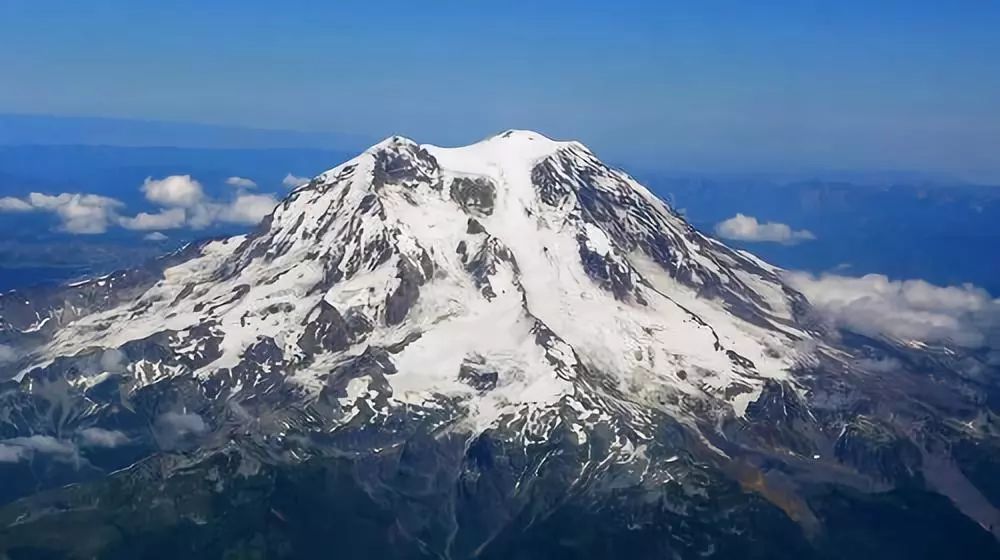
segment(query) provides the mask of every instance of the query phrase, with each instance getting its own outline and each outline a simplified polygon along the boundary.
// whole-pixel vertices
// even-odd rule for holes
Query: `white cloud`
[[[93,427],[87,428],[79,432],[81,446],[85,447],[108,448],[112,448],[119,447],[126,444],[130,441],[127,435],[119,431],[102,429],[102,428]]]
[[[0,463],[11,463],[31,459],[36,455],[46,455],[53,459],[66,462],[72,462],[80,460],[77,447],[73,442],[59,439],[46,435],[33,435],[25,437],[18,437],[0,440]]]
[[[125,205],[119,200],[98,195],[81,193],[64,193],[56,195],[33,193],[24,198],[0,197],[0,212],[15,212],[38,211],[55,214],[60,220],[60,230],[76,234],[104,234],[110,227],[116,225],[129,230],[157,232],[145,238],[156,242],[167,238],[159,231],[182,228],[203,229],[220,222],[247,225],[254,225],[271,212],[278,202],[272,194],[249,194],[243,190],[238,191],[231,201],[214,200],[207,197],[200,183],[189,175],[173,175],[161,179],[147,178],[141,188],[147,199],[159,207],[156,212],[141,212],[134,216],[122,216],[119,212]],[[238,183],[241,190],[254,183],[248,179],[231,176],[232,184]]]
[[[223,205],[213,202],[205,202],[189,209],[187,215],[187,226],[193,229],[204,229],[214,224],[218,220],[219,215],[223,208]]]
[[[108,348],[103,351],[100,360],[100,366],[105,372],[114,373],[119,373],[123,372],[128,361],[126,355],[120,350],[113,348]]]
[[[34,207],[26,201],[13,197],[0,197],[0,212],[29,212],[35,209]]]
[[[785,244],[791,244],[815,239],[815,235],[807,230],[794,230],[788,225],[775,222],[760,223],[755,217],[738,213],[734,216],[715,225],[715,233],[722,238],[750,242],[775,242]]]
[[[257,183],[251,179],[237,176],[233,176],[226,179],[226,184],[237,188],[248,189],[257,188]]]
[[[0,199],[0,211],[17,212],[36,210],[55,214],[61,219],[60,229],[69,233],[82,234],[99,234],[105,232],[116,216],[117,210],[125,205],[116,199],[98,195],[74,193],[64,193],[57,195],[50,195],[34,192],[23,199],[8,197]]]
[[[310,182],[311,178],[296,176],[290,173],[288,173],[282,181],[282,184],[287,188],[293,188],[301,186],[306,184]]]
[[[119,224],[128,229],[144,231],[165,230],[181,228],[204,229],[219,222],[252,225],[257,223],[274,209],[279,201],[271,194],[251,194],[241,192],[230,202],[215,201],[206,197],[200,183],[187,175],[157,179],[147,178],[143,187],[147,200],[166,207],[156,214],[144,213],[119,219]],[[232,176],[227,183],[245,187],[250,180]]]
[[[15,361],[17,358],[17,354],[12,347],[8,345],[0,344],[0,365],[11,362]]]
[[[852,277],[829,274],[817,276],[801,272],[789,272],[784,277],[791,286],[804,294],[816,310],[836,326],[869,336],[884,336],[899,340],[935,343],[949,343],[967,348],[997,347],[1000,341],[1000,300],[994,299],[984,290],[969,284],[942,287],[920,280],[893,281],[883,275],[872,274],[861,277]]]
[[[161,210],[159,213],[153,214],[144,212],[140,213],[134,217],[124,217],[119,220],[119,224],[126,229],[143,231],[173,229],[179,228],[184,226],[187,220],[187,214],[184,208],[170,208]]]
[[[200,415],[193,413],[186,413],[168,412],[157,418],[157,425],[172,431],[178,434],[198,434],[207,431],[208,427]]]
[[[0,443],[0,463],[15,463],[25,459],[27,454],[24,448],[18,446],[8,445]]]
[[[151,232],[153,233],[146,234],[143,238],[144,240],[154,242],[159,242],[167,240],[168,236],[160,232]]]
[[[257,224],[266,216],[270,214],[278,203],[274,196],[268,195],[245,194],[239,196],[229,204],[223,208],[219,215],[219,219],[225,222],[249,225]]]
[[[202,185],[189,175],[174,175],[160,179],[146,178],[142,190],[149,201],[162,206],[169,207],[190,208],[201,204],[205,197]]]

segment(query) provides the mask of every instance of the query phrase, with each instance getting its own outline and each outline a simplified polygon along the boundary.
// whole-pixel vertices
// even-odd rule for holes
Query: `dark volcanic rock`
[[[305,331],[298,341],[298,346],[309,355],[316,354],[322,351],[333,352],[344,350],[349,346],[350,340],[347,323],[337,309],[324,300],[307,316],[307,323]]]
[[[461,206],[465,211],[474,215],[490,215],[493,211],[496,195],[496,188],[490,180],[484,177],[468,178],[462,177],[453,180],[450,187],[450,193],[451,199]]]
[[[471,356],[462,363],[459,373],[459,380],[482,392],[490,391],[496,387],[499,376],[498,372],[491,368],[487,365],[485,359],[480,356]]]

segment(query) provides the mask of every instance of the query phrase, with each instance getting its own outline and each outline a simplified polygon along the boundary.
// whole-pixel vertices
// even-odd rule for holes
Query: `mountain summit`
[[[17,459],[0,463],[0,475],[15,482],[0,498],[20,499],[0,510],[0,549],[112,555],[139,537],[174,554],[314,555],[323,539],[354,539],[336,557],[436,558],[665,557],[836,557],[837,543],[862,531],[873,552],[892,549],[874,527],[854,528],[843,504],[884,510],[888,526],[927,529],[928,521],[908,514],[907,501],[925,501],[946,528],[984,551],[995,551],[1000,517],[980,474],[1000,461],[988,400],[997,388],[965,374],[956,351],[845,336],[826,330],[774,266],[703,235],[629,175],[605,165],[581,143],[555,141],[535,132],[510,130],[464,148],[444,148],[391,137],[293,191],[252,234],[192,245],[142,268],[63,287],[0,295],[0,342],[19,348],[23,358],[1,367],[0,432]],[[85,543],[39,537],[53,522],[92,535]],[[24,444],[31,438],[64,449],[62,455]],[[873,358],[891,357],[898,369],[870,368]],[[71,481],[87,482],[67,489],[44,490]]]

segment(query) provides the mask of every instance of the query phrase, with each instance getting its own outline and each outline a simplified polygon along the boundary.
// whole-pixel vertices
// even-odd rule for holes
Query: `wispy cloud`
[[[70,461],[78,458],[78,450],[72,442],[45,435],[34,435],[26,437],[19,437],[0,440],[0,462],[15,462],[29,459],[36,454],[46,455],[59,460]]]
[[[0,212],[29,212],[35,209],[31,204],[21,199],[13,197],[0,197]]]
[[[0,443],[0,463],[16,463],[26,458],[27,453],[24,448],[17,446]]]
[[[119,219],[119,224],[126,229],[142,231],[150,231],[175,229],[184,227],[187,223],[187,213],[184,208],[169,208],[153,214],[142,212],[133,217],[123,217]]]
[[[0,365],[11,362],[15,361],[17,358],[17,354],[11,346],[3,344],[0,344]]]
[[[224,222],[247,225],[259,223],[264,217],[270,214],[278,203],[277,199],[271,195],[244,194],[239,196],[230,203],[224,206],[219,213],[219,219]]]
[[[237,176],[233,176],[226,179],[226,184],[235,188],[248,189],[256,188],[258,186],[256,182],[248,178],[241,177]]]
[[[79,431],[80,444],[82,447],[101,448],[116,448],[128,444],[130,440],[127,435],[122,432],[114,430],[108,430],[96,427],[92,427]]]
[[[727,239],[750,242],[769,242],[787,244],[792,244],[815,239],[815,235],[807,230],[794,230],[786,224],[775,222],[760,223],[755,217],[738,213],[734,216],[715,225],[715,231],[718,236]]]
[[[306,177],[296,176],[290,173],[288,173],[282,181],[282,184],[287,188],[295,188],[309,183],[311,179]]]
[[[189,413],[167,412],[157,418],[156,422],[159,427],[168,429],[179,434],[197,434],[204,433],[208,428],[202,417],[195,413]]]
[[[155,424],[157,441],[162,448],[171,448],[181,445],[185,441],[202,434],[208,431],[209,427],[201,416],[195,413],[187,412],[167,412],[156,419]]]
[[[985,290],[969,284],[958,286],[937,286],[922,280],[894,281],[883,275],[873,274],[860,277],[854,277],[826,274],[819,276],[801,272],[790,272],[784,276],[790,285],[804,294],[816,310],[836,326],[869,336],[884,336],[899,340],[935,343],[947,343],[969,348],[998,347],[1000,341],[1000,300],[992,298]]]

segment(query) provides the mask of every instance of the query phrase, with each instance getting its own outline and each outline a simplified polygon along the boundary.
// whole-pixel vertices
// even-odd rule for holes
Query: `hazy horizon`
[[[95,116],[0,112],[0,146],[103,146],[129,148],[165,148],[239,150],[322,150],[334,152],[342,156],[358,153],[387,137],[344,134],[337,131],[312,131],[183,121]],[[1000,175],[897,168],[826,166],[805,167],[785,166],[756,167],[680,166],[672,162],[631,158],[629,153],[576,137],[551,135],[554,139],[583,141],[613,162],[635,172],[677,177],[695,177],[779,181],[817,180],[863,184],[922,184],[1000,186]],[[409,136],[417,142],[441,145],[466,145],[486,138],[502,130],[490,130],[477,135],[471,134],[468,139],[449,143],[435,141],[434,135]]]
[[[396,133],[439,144],[465,144],[502,129],[521,128],[583,141],[613,160],[649,167],[732,172],[838,170],[898,170],[956,176],[979,182],[1000,182],[1000,33],[1000,5],[979,2],[777,3],[764,7],[732,2],[663,4],[629,0],[611,7],[597,3],[510,3],[495,7],[391,2],[369,7],[308,3],[292,11],[259,1],[159,6],[143,2],[37,3],[16,0],[0,5],[0,51],[5,87],[0,89],[0,113],[63,115],[200,123],[379,139]]]

